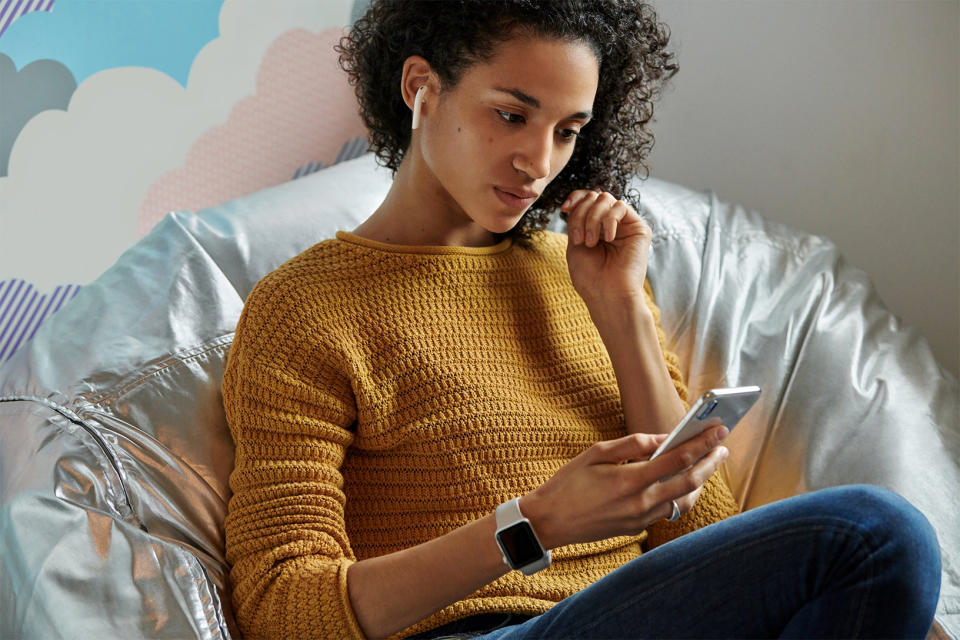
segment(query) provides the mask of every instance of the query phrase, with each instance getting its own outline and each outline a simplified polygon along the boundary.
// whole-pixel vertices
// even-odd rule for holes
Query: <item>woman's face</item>
[[[490,62],[474,64],[463,75],[459,85],[440,96],[435,110],[422,121],[420,152],[436,180],[436,194],[451,226],[469,226],[474,223],[493,233],[508,232],[570,160],[576,143],[576,134],[588,122],[598,84],[599,63],[591,48],[584,43],[550,39],[518,37],[504,43]]]

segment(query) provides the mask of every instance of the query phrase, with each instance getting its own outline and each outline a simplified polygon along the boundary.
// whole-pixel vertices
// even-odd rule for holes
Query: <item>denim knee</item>
[[[878,547],[874,551],[883,556],[906,589],[919,598],[935,599],[939,593],[941,577],[941,559],[939,545],[935,531],[923,513],[899,494],[882,487],[870,485],[851,485],[830,489],[836,494],[837,502],[853,508],[859,516],[858,522],[866,539]]]
[[[932,554],[938,568],[940,563],[939,544],[934,529],[924,514],[911,503],[899,494],[883,487],[872,485],[858,484],[833,488],[843,493],[843,500],[871,516],[864,521],[873,525],[873,530],[899,539],[906,538],[911,546],[923,547],[927,554]]]

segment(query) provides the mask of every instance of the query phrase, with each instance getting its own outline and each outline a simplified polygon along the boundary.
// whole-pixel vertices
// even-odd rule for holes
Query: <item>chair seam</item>
[[[159,375],[174,367],[193,361],[213,351],[231,347],[234,332],[215,338],[216,343],[206,347],[188,356],[180,357],[173,355],[165,359],[164,363],[157,369],[140,375],[134,379],[121,383],[121,386],[89,397],[82,397],[87,405],[94,407],[101,407],[108,406],[113,402],[150,379]]]
[[[122,492],[127,514],[120,513],[121,517],[128,518],[142,530],[147,531],[133,507],[130,499],[123,467],[115,453],[101,435],[79,415],[70,409],[48,399],[28,394],[14,395],[0,396],[0,402],[32,402],[43,405],[59,414],[88,433],[106,456],[116,477],[117,483]]]

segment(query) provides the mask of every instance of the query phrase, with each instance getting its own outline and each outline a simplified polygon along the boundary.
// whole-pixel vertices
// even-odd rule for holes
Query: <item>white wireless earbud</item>
[[[422,85],[418,90],[416,94],[412,119],[412,129],[417,129],[419,125],[420,117],[421,105],[423,101],[423,97],[426,89],[426,85]]]

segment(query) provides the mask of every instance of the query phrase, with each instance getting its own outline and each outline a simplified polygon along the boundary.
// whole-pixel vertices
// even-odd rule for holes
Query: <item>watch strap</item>
[[[495,513],[497,528],[501,529],[525,518],[522,513],[519,506],[519,496],[499,505],[496,509]]]

